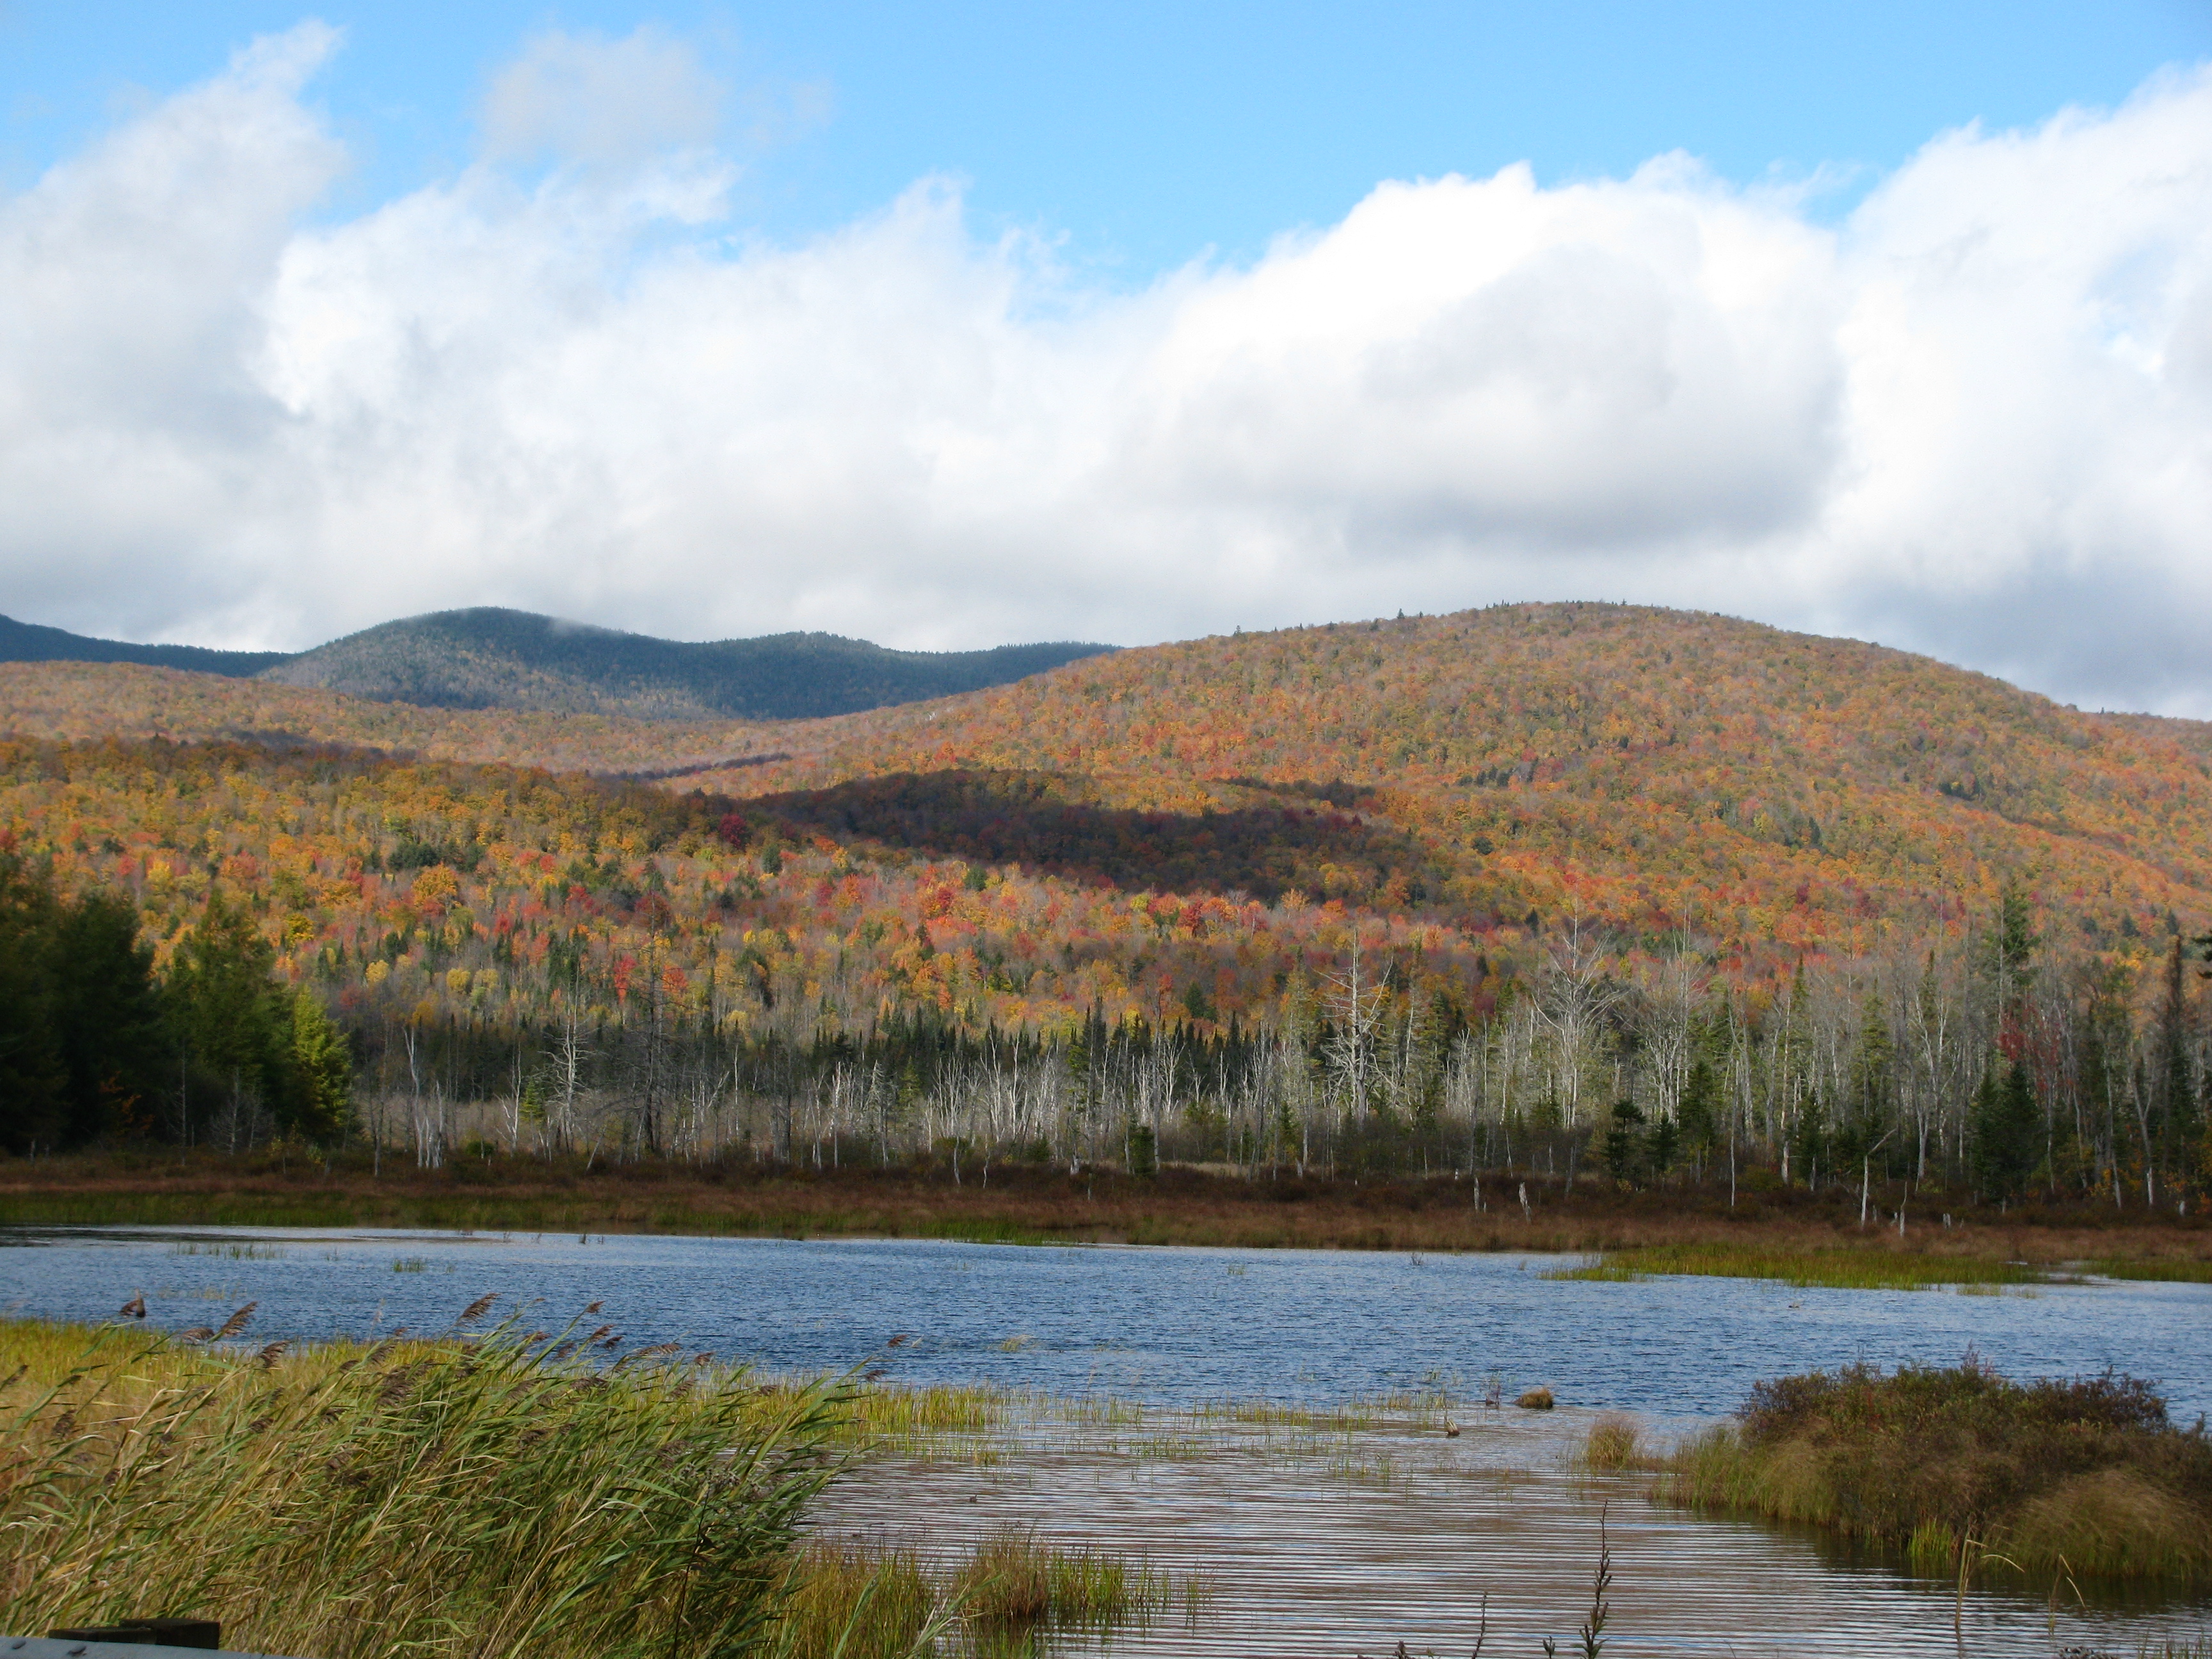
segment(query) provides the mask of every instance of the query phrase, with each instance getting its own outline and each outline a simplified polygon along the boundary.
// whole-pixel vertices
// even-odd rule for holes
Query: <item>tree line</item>
[[[1333,970],[1289,983],[1268,1020],[1109,1018],[1100,1010],[1057,1031],[974,1030],[927,1004],[902,1006],[860,1029],[773,994],[743,1022],[667,998],[648,972],[622,999],[594,991],[580,967],[562,1011],[539,1019],[370,1020],[359,1029],[364,1133],[434,1164],[454,1152],[896,1164],[930,1158],[957,1170],[1003,1159],[1146,1169],[1164,1158],[1272,1174],[1506,1171],[1629,1184],[1855,1189],[1900,1182],[2005,1205],[2036,1197],[2185,1211],[2212,1184],[2211,1073],[2197,994],[2210,941],[2172,938],[2145,985],[2109,957],[2046,948],[2019,890],[2008,889],[1995,912],[1955,938],[1881,962],[1806,963],[1778,989],[1733,982],[1692,948],[1652,956],[1571,919],[1535,966],[1486,1000],[1407,953],[1349,949]]]
[[[1570,915],[1532,965],[1476,982],[1357,924],[1331,968],[1283,976],[1279,996],[1252,1021],[1186,1004],[1158,1020],[1092,1010],[1054,1029],[981,1030],[927,1000],[884,1005],[864,1024],[738,954],[707,1000],[647,961],[615,971],[580,954],[528,1010],[380,1004],[332,1018],[312,992],[287,987],[251,908],[216,887],[159,974],[129,898],[100,890],[66,896],[36,862],[0,854],[0,1143],[15,1153],[131,1139],[248,1148],[276,1136],[329,1146],[352,1140],[434,1165],[464,1154],[896,1164],[933,1159],[957,1171],[1006,1159],[1146,1170],[1167,1158],[1273,1174],[1504,1171],[1625,1183],[1856,1188],[1902,1181],[2007,1204],[2035,1196],[2185,1210],[2212,1184],[2212,1078],[2199,995],[2212,940],[2174,937],[2140,965],[2047,941],[2018,887],[1963,929],[1880,961],[1806,961],[1778,988],[1733,979],[1687,938],[1658,951]]]

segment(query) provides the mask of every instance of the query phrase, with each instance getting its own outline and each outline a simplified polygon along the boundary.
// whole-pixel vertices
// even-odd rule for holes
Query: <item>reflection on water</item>
[[[1488,1596],[1489,1653],[1534,1654],[1543,1634],[1568,1647],[1587,1607],[1602,1513],[1617,1557],[1612,1654],[1951,1653],[1952,1590],[1799,1533],[1695,1516],[1647,1501],[1648,1478],[1577,1475],[1566,1449],[1595,1408],[1631,1409],[1663,1434],[1729,1412],[1757,1378],[1852,1362],[1953,1364],[1968,1349],[2015,1377],[2124,1370],[2160,1380],[2182,1419],[2212,1408],[2212,1286],[2148,1284],[2049,1285],[2031,1296],[1808,1290],[1759,1282],[1686,1279],[1615,1284],[1546,1279],[1556,1259],[1200,1249],[1027,1249],[908,1241],[824,1242],[254,1230],[21,1230],[0,1254],[0,1308],[53,1318],[102,1319],[141,1291],[155,1326],[205,1325],[210,1302],[256,1300],[255,1340],[444,1328],[465,1302],[489,1290],[545,1327],[599,1299],[635,1348],[666,1340],[790,1371],[885,1363],[895,1382],[983,1382],[1062,1395],[1109,1395],[1154,1403],[1146,1431],[1037,1429],[998,1462],[936,1454],[878,1462],[842,1488],[825,1520],[834,1528],[939,1545],[1019,1523],[1054,1538],[1148,1552],[1156,1564],[1207,1578],[1214,1595],[1200,1629],[1172,1624],[1112,1639],[1116,1652],[1371,1655],[1471,1650]],[[2202,1630],[2203,1605],[2051,1608],[2047,1586],[1978,1589],[1966,1605],[1970,1652],[2045,1655],[2069,1641],[2132,1653],[2139,1638]],[[1439,1386],[1459,1396],[1460,1438],[1413,1419],[1330,1439],[1177,1411],[1224,1400],[1330,1402]],[[1473,1405],[1493,1376],[1507,1398],[1542,1382],[1568,1407],[1547,1418]]]

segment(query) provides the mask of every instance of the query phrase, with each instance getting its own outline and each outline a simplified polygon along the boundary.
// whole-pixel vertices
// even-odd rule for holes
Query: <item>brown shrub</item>
[[[1968,1539],[2033,1571],[2066,1564],[2077,1576],[2212,1577],[2212,1445],[2203,1424],[2185,1431],[2169,1422],[2163,1401],[2141,1380],[2119,1375],[2018,1385],[1972,1362],[1951,1369],[1906,1367],[1889,1376],[1864,1365],[1758,1384],[1732,1430],[1706,1437],[1674,1458],[1672,1492],[1686,1501],[1822,1524],[1941,1562]]]

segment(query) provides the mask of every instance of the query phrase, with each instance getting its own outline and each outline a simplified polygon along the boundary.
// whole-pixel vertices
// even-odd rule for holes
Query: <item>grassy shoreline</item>
[[[937,1448],[989,1429],[1018,1403],[983,1389],[884,1389],[850,1377],[780,1378],[656,1348],[611,1363],[592,1351],[596,1302],[562,1331],[523,1330],[520,1317],[483,1329],[495,1299],[486,1296],[431,1339],[258,1345],[242,1307],[212,1341],[135,1328],[0,1320],[0,1528],[12,1542],[0,1569],[0,1628],[23,1632],[161,1615],[219,1619],[228,1646],[342,1659],[477,1656],[744,1653],[768,1659],[923,1659],[957,1631],[961,1652],[1028,1654],[1048,1631],[1109,1632],[1200,1607],[1200,1585],[1115,1550],[1057,1544],[1029,1528],[1007,1528],[955,1548],[916,1537],[860,1540],[817,1534],[811,1512],[832,1480],[879,1451]]]
[[[1605,1259],[1582,1277],[1625,1278],[1644,1273],[1723,1273],[1846,1285],[2027,1282],[2070,1263],[2130,1278],[2212,1280],[2212,1231],[2199,1216],[2183,1220],[2090,1206],[1978,1212],[1953,1198],[1953,1225],[1911,1220],[1902,1243],[1893,1226],[1859,1228],[1855,1194],[1764,1193],[1729,1206],[1725,1191],[1685,1189],[1625,1193],[1531,1177],[1485,1178],[1480,1209],[1466,1179],[1261,1178],[1174,1168],[1151,1178],[1004,1164],[980,1170],[771,1168],[752,1165],[550,1165],[533,1160],[463,1158],[433,1171],[349,1153],[329,1165],[293,1153],[234,1157],[194,1152],[0,1162],[0,1225],[244,1225],[814,1237],[919,1237],[1012,1243],[1090,1243],[1449,1252],[1522,1250],[1593,1255]]]

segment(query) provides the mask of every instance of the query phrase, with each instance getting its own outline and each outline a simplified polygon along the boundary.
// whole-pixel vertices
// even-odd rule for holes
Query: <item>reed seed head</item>
[[[456,1322],[457,1326],[465,1326],[484,1315],[498,1298],[500,1292],[489,1292],[477,1298],[464,1310]]]

